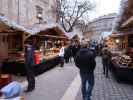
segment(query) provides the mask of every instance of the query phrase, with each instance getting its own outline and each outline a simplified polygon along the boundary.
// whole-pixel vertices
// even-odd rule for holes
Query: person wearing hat
[[[80,74],[82,86],[82,92],[83,100],[91,100],[91,95],[94,84],[94,70],[96,65],[94,52],[88,48],[86,47],[88,47],[88,43],[87,42],[83,40],[81,43],[81,48],[77,53],[75,59],[75,64],[78,68],[80,70]]]

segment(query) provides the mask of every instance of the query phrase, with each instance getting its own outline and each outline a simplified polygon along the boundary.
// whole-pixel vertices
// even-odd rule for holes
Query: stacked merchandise
[[[127,66],[131,65],[132,61],[131,57],[126,55],[123,55],[119,57],[119,64],[126,66]]]

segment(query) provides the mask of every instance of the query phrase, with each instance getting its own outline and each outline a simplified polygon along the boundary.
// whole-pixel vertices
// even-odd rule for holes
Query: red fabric
[[[5,75],[1,75],[0,80],[0,87],[2,87],[8,84],[12,81],[12,79],[10,75],[6,75],[5,77]]]
[[[40,53],[36,52],[35,52],[34,56],[35,62],[35,64],[40,64],[41,60],[40,57]]]

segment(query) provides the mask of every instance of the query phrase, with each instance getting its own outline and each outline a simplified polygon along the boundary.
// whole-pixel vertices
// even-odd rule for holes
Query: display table
[[[7,61],[9,62],[4,62],[3,65],[2,69],[2,73],[15,74],[16,75],[20,74],[21,75],[25,75],[26,74],[24,62],[14,61]],[[59,64],[59,56],[54,56],[49,59],[47,59],[45,63],[42,63],[34,66],[34,71],[36,75],[40,74],[51,68],[52,68]]]
[[[123,81],[133,83],[133,68],[131,67],[123,66],[119,64],[118,64],[114,61],[112,61],[112,64],[111,69],[114,75],[118,81],[122,81],[125,82]]]

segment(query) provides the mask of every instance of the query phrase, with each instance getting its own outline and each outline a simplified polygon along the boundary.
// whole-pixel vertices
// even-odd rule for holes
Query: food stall
[[[14,22],[9,21],[7,18],[3,17],[0,16],[0,43],[4,44],[6,49],[7,49],[7,51],[8,57],[6,58],[10,58],[10,56],[14,57],[16,56],[12,55],[14,56],[11,55],[17,53],[20,51],[23,51],[24,47],[24,41],[26,37],[30,34],[28,30],[27,30],[23,27],[19,25]]]
[[[11,65],[7,66],[5,66],[4,62],[9,63],[13,61],[19,60],[21,59],[20,55],[21,55],[24,48],[24,41],[25,37],[27,37],[29,33],[25,28],[21,26],[14,22],[9,21],[8,19],[2,16],[0,16],[0,88],[4,86],[10,82],[11,80],[10,72],[9,74],[7,71],[6,75],[3,71],[5,71],[2,69],[8,69],[9,67],[11,68],[10,71],[14,71],[17,70],[16,67],[15,67]],[[19,68],[19,65],[17,68],[21,70],[21,68]]]
[[[40,73],[44,72],[44,70],[46,70],[55,66],[59,64],[59,60],[60,60],[58,55],[59,53],[60,47],[61,49],[61,44],[63,44],[67,45],[68,38],[65,35],[63,31],[62,32],[60,28],[56,26],[57,27],[53,27],[39,31],[38,33],[31,36],[27,39],[27,41],[31,41],[32,40],[36,41],[37,49],[35,52],[36,52],[35,62],[37,61],[38,64],[40,61],[39,67],[36,67],[36,71],[37,69],[39,74]],[[44,61],[44,65],[43,63]]]
[[[59,29],[55,29],[58,27],[53,27],[51,28],[45,29],[37,32],[37,33],[33,35],[33,34],[26,37],[24,41],[25,42],[31,42],[35,43],[36,47],[35,54],[34,53],[35,63],[35,67],[34,65],[35,73],[36,75],[40,74],[49,69],[54,67],[59,64],[59,59],[58,54],[61,44],[62,43],[66,44],[67,40],[68,40],[66,36],[65,36],[63,32],[61,34]],[[26,75],[24,74],[26,73],[24,65],[24,54],[21,54],[22,57],[19,56],[19,59],[21,60],[17,61],[19,60],[14,60],[10,62],[4,62],[3,72],[14,74]],[[14,68],[14,70],[12,70],[12,65]],[[21,58],[23,58],[23,59],[20,59]]]
[[[133,83],[133,77],[132,79],[133,73],[133,41],[132,43],[133,38],[133,34],[116,34],[116,36],[112,35],[113,37],[112,36],[113,40],[111,41],[113,41],[115,46],[114,47],[116,48],[112,49],[111,53],[112,51],[112,59],[111,63],[112,63],[111,69],[114,74],[118,80],[126,81],[129,82]]]
[[[57,27],[53,27],[39,31],[38,33],[30,36],[27,40],[27,41],[31,41],[33,40],[37,42],[36,44],[37,48],[36,52],[41,52],[39,53],[44,55],[40,57],[44,57],[46,60],[55,57],[53,56],[57,56],[61,47],[61,44],[63,44],[67,45],[68,43],[68,39],[66,35],[64,33],[60,28],[56,26]]]

